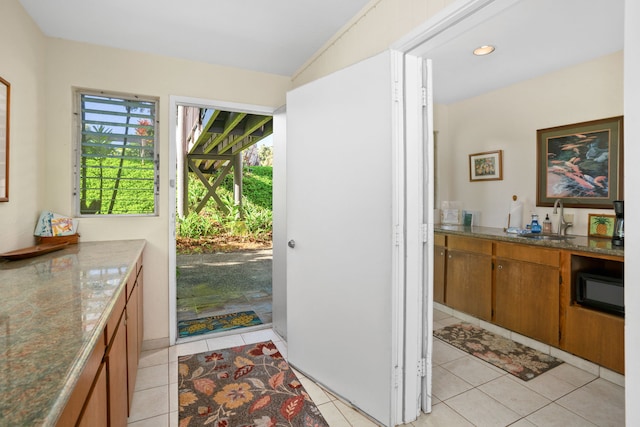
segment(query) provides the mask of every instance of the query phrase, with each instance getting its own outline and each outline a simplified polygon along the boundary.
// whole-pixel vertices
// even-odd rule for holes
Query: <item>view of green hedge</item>
[[[120,168],[120,159],[116,158],[99,159],[93,158],[87,158],[84,162],[86,169],[82,167],[81,190],[81,213],[92,214],[154,214],[154,165],[152,161],[124,159]]]
[[[178,222],[178,236],[194,238],[222,234],[253,236],[257,238],[264,238],[271,235],[272,229],[272,166],[254,166],[243,169],[243,197],[242,216],[238,206],[234,205],[233,186],[233,173],[226,176],[222,185],[217,189],[217,194],[223,202],[227,212],[220,209],[211,197],[199,214],[195,213],[195,209],[207,192],[203,184],[193,174],[189,174],[189,214]]]

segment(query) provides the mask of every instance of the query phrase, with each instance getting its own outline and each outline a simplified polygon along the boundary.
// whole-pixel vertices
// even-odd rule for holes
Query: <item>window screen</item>
[[[156,121],[157,101],[152,99],[142,99],[138,97],[111,96],[107,94],[95,94],[78,92],[79,142],[76,173],[77,177],[76,189],[77,211],[80,215],[157,215],[158,177],[159,158],[156,152]]]

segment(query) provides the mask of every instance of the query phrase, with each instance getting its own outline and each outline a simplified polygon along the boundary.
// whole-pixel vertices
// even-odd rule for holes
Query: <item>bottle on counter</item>
[[[540,233],[542,230],[542,228],[538,220],[538,215],[536,214],[532,214],[531,227],[531,232],[534,233]]]
[[[543,222],[543,233],[547,234],[551,234],[552,232],[552,223],[550,219],[548,214],[546,214],[546,216]]]

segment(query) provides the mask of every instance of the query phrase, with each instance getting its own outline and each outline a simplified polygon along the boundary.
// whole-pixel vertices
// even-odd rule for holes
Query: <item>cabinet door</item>
[[[495,309],[494,318],[496,323],[506,328],[538,340],[555,346],[559,345],[559,307],[560,295],[559,272],[558,268],[544,265],[501,258],[496,259],[497,265],[495,287]]]
[[[446,303],[453,308],[491,322],[491,282],[492,278],[491,261],[491,256],[479,253],[458,251],[449,249],[446,264]]]
[[[100,367],[100,368],[96,381],[89,397],[88,398],[84,411],[77,425],[79,427],[108,427],[108,422],[107,371],[104,362]]]
[[[591,361],[606,367],[624,375],[624,345],[624,318],[577,306],[569,306],[566,312],[566,326],[563,349]]]
[[[435,302],[445,304],[445,283],[446,261],[446,248],[442,246],[434,246],[434,277],[433,284],[434,288],[433,297]]]
[[[127,372],[128,394],[128,401],[129,415],[135,388],[136,376],[138,365],[138,310],[139,290],[138,286],[134,286],[129,298],[126,309],[127,360]]]
[[[142,350],[142,345],[144,337],[144,300],[143,291],[144,289],[143,270],[141,265],[136,285],[138,289],[138,308],[137,312],[138,320],[137,324],[138,326],[138,350],[137,354],[138,360]]]
[[[107,369],[107,375],[109,403],[109,425],[113,427],[127,426],[128,407],[127,378],[127,343],[125,319],[124,313],[122,315],[113,336],[105,358]]]

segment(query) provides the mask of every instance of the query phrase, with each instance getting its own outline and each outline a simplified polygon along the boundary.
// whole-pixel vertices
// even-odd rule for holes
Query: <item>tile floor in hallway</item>
[[[415,427],[432,426],[563,426],[624,426],[624,388],[593,373],[565,363],[532,380],[526,382],[434,338],[433,365],[433,410],[431,414],[423,414],[409,426]],[[287,358],[287,344],[269,328],[256,331],[201,339],[164,349],[145,351],[141,357],[129,427],[147,427],[178,426],[177,379],[177,356],[272,340]],[[372,422],[308,379],[296,373],[331,427],[355,427],[376,426]],[[434,316],[434,329],[460,321],[436,309]],[[613,375],[613,380],[619,382],[624,378]]]

